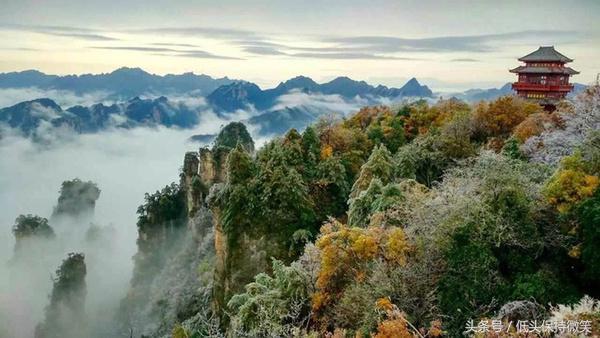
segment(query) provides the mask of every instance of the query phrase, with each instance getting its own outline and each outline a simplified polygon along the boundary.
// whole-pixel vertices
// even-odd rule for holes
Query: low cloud
[[[391,104],[390,99],[380,98],[371,98],[355,97],[350,99],[346,99],[339,95],[329,95],[314,93],[307,93],[297,90],[293,90],[286,94],[279,97],[272,110],[276,110],[283,109],[287,107],[291,108],[296,107],[306,107],[314,110],[326,112],[333,112],[346,115],[352,112],[358,111],[362,107],[375,104]]]
[[[109,98],[111,93],[102,91],[90,92],[83,94],[78,94],[71,91],[63,90],[47,90],[34,87],[27,88],[8,88],[0,89],[0,109],[2,108],[11,106],[21,102],[41,98],[50,98],[62,107],[63,109],[77,105],[89,106],[98,103],[111,104],[115,102]]]

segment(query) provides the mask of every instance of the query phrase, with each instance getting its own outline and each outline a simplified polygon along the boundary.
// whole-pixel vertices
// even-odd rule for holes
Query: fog
[[[299,90],[293,90],[285,94],[278,97],[275,105],[272,110],[282,109],[286,107],[296,107],[300,106],[312,108],[323,111],[329,111],[339,113],[346,115],[352,112],[358,111],[361,108],[368,105],[380,105],[378,104],[388,105],[392,104],[392,99],[381,97],[373,97],[365,98],[357,96],[352,98],[345,98],[339,95],[335,94],[306,93]]]
[[[61,106],[64,109],[77,105],[89,106],[98,103],[112,104],[115,101],[110,98],[111,93],[107,92],[99,91],[81,94],[78,94],[71,91],[63,90],[54,90],[42,89],[35,87],[30,87],[26,88],[0,88],[0,108],[8,107],[24,101],[27,101],[39,98],[47,98],[51,99]]]
[[[52,285],[51,277],[69,251],[85,252],[88,272],[86,278],[87,288],[86,315],[95,321],[89,326],[97,326],[110,319],[128,287],[133,265],[131,257],[136,251],[136,211],[146,192],[153,192],[178,179],[184,153],[198,148],[200,144],[187,142],[191,135],[217,133],[229,120],[218,119],[211,111],[201,113],[202,121],[195,129],[144,128],[111,130],[95,134],[78,135],[60,134],[48,137],[49,143],[41,145],[24,138],[8,134],[0,140],[0,332],[0,337],[32,337],[35,326],[44,318],[44,308],[48,303]],[[39,255],[37,263],[9,268],[15,242],[11,229],[19,214],[35,214],[49,219],[56,204],[62,181],[75,179],[95,182],[101,190],[92,223],[102,226],[113,226],[114,233],[109,241],[104,243],[90,243],[83,240],[90,223],[68,224],[59,221],[49,222],[57,234],[56,244],[44,252],[30,251],[29,256]],[[239,120],[242,116],[233,115],[230,120]],[[42,243],[33,243],[32,247],[39,248]],[[259,139],[257,145],[265,142]]]

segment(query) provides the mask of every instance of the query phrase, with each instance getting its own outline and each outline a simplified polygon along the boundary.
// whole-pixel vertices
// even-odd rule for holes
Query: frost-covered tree
[[[358,196],[360,192],[366,190],[369,186],[374,178],[379,179],[384,184],[389,183],[393,178],[393,170],[391,154],[383,144],[374,147],[372,152],[367,162],[362,165],[359,175],[351,189],[350,198],[354,198]]]
[[[540,135],[529,138],[524,145],[524,151],[533,161],[545,163],[552,165],[557,165],[563,157],[570,155],[587,139],[589,134],[600,129],[600,86],[596,85],[588,88],[582,93],[577,96],[572,103],[573,108],[559,113],[559,116],[562,120],[563,128],[552,129],[545,131]]]
[[[395,173],[396,177],[403,178],[414,179],[418,182],[427,186],[431,187],[434,182],[440,179],[443,172],[449,165],[450,161],[444,153],[442,144],[438,135],[431,132],[425,135],[417,137],[414,141],[400,148],[394,156]]]
[[[233,296],[227,304],[233,315],[231,319],[231,329],[236,336],[243,335],[250,337],[267,336],[289,336],[307,324],[309,319],[310,309],[308,287],[310,277],[298,262],[286,267],[281,261],[273,260],[272,265],[272,276],[263,272],[254,277],[254,282],[247,284],[244,292]]]

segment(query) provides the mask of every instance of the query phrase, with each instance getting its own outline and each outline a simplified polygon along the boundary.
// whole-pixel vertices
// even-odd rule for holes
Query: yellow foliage
[[[568,212],[574,205],[584,199],[592,196],[598,187],[600,183],[598,176],[590,175],[585,172],[585,166],[581,154],[578,152],[570,156],[566,157],[561,161],[561,165],[559,169],[551,178],[545,188],[544,193],[549,203],[557,208],[558,211],[562,213]]]
[[[372,259],[376,254],[378,249],[376,240],[371,236],[367,234],[359,234],[353,242],[352,249],[356,255],[360,259]]]
[[[189,334],[181,325],[177,324],[173,329],[172,334],[172,338],[189,338],[190,336]]]
[[[393,305],[390,300],[390,299],[386,297],[387,298],[379,298],[376,303],[377,308],[381,309],[385,311],[390,311],[393,309]]]
[[[349,227],[337,221],[333,220],[323,226],[319,237],[316,242],[316,246],[321,250],[321,262],[316,284],[317,290],[312,300],[312,307],[315,314],[315,319],[326,322],[328,318],[319,318],[319,312],[327,308],[340,298],[348,281],[359,281],[368,278],[369,264],[377,260],[381,260],[393,265],[401,265],[406,263],[406,256],[409,251],[409,245],[402,229],[395,227],[384,228],[378,227],[361,228],[355,227]]]
[[[385,120],[390,119],[395,115],[388,106],[368,106],[360,109],[356,114],[352,115],[349,119],[345,121],[344,125],[347,127],[360,129],[364,131],[376,120]]]
[[[328,302],[328,296],[325,294],[321,292],[318,291],[313,294],[312,299],[312,306],[313,310],[317,310],[323,307],[324,304]]]
[[[333,153],[333,147],[330,145],[326,144],[322,147],[321,152],[321,154],[320,155],[322,160],[324,160],[331,157]]]
[[[387,260],[392,261],[400,265],[406,265],[406,254],[409,250],[408,244],[406,238],[404,231],[400,228],[393,228],[389,233],[385,247],[385,251],[384,255]]]
[[[430,327],[428,331],[428,336],[431,337],[439,337],[443,335],[444,333],[442,329],[442,322],[439,320],[434,320],[433,322],[432,320]]]
[[[571,248],[568,253],[569,256],[576,259],[579,259],[581,255],[581,243],[579,243]]]

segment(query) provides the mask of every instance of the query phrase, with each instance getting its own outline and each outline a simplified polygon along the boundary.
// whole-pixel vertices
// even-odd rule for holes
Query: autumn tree
[[[542,113],[542,108],[537,104],[527,100],[513,96],[503,96],[491,102],[482,102],[477,105],[474,112],[473,119],[476,132],[479,137],[505,137],[511,133],[515,127],[525,120],[529,116],[536,113]]]
[[[593,195],[599,184],[599,180],[598,176],[587,174],[585,164],[582,158],[581,152],[578,152],[573,155],[566,157],[562,160],[560,167],[548,183],[545,190],[545,195],[551,205],[556,207],[559,212],[567,212],[576,204],[582,200]]]
[[[394,227],[385,229],[380,227],[363,228],[349,227],[339,222],[333,220],[321,227],[321,233],[316,243],[321,253],[320,268],[316,284],[317,290],[312,299],[313,317],[321,330],[331,330],[336,326],[357,330],[364,330],[368,333],[373,331],[378,320],[373,316],[376,311],[374,304],[377,299],[385,296],[385,286],[369,289],[375,284],[362,284],[367,282],[373,272],[373,267],[379,264],[385,264],[391,266],[401,266],[406,264],[407,256],[410,251],[410,246],[402,229]],[[363,294],[367,290],[372,290],[367,294]]]
[[[550,114],[546,112],[542,112],[538,113],[534,113],[528,116],[520,123],[514,128],[513,134],[520,143],[524,142],[528,139],[533,136],[539,136],[543,132],[560,126],[561,122],[560,118],[555,114]]]

